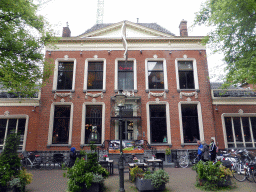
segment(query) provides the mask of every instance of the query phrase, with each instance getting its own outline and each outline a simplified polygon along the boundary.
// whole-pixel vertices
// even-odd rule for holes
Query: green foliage
[[[156,189],[157,189],[163,184],[165,184],[169,182],[169,176],[167,172],[166,173],[163,169],[159,169],[153,172],[155,173],[152,174],[145,174],[144,178],[147,179],[151,179],[151,182]]]
[[[218,185],[219,184],[225,182],[227,178],[232,176],[232,171],[229,169],[225,167],[219,161],[216,163],[214,165],[212,161],[204,162],[200,161],[191,168],[197,172],[197,186],[204,186],[202,187],[206,190],[218,190],[220,189]]]
[[[67,174],[64,174],[64,177],[66,177],[69,179],[68,182],[68,190],[72,192],[77,192],[81,191],[84,187],[88,188],[91,186],[92,182],[103,182],[104,178],[108,177],[109,173],[105,168],[98,164],[97,157],[97,153],[88,153],[87,156],[87,161],[83,158],[79,159],[78,157],[73,167],[69,168],[67,168]]]
[[[53,63],[44,60],[44,54],[41,52],[45,45],[53,44],[57,42],[58,38],[53,37],[52,31],[48,29],[47,24],[43,17],[37,14],[38,6],[34,4],[32,0],[0,0],[0,27],[1,31],[0,36],[1,41],[0,42],[0,82],[3,86],[3,89],[13,93],[18,93],[22,96],[27,97],[33,96],[35,92],[37,92],[42,85],[39,80],[47,80],[53,71]],[[44,66],[44,72],[42,69]]]
[[[170,148],[166,148],[165,153],[167,155],[171,155],[171,149]]]
[[[96,151],[97,147],[95,144],[94,146],[95,142],[94,141],[90,141],[90,143],[88,144],[91,150],[92,151]]]
[[[132,147],[127,147],[122,150],[124,151],[130,151],[134,150],[134,146],[130,146]]]
[[[132,168],[130,168],[130,173],[132,183],[133,181],[134,183],[137,177],[141,178],[144,177],[144,173],[143,169],[142,169],[137,166],[136,166]]]
[[[255,0],[237,0],[233,1],[227,0],[207,0],[200,10],[196,15],[195,24],[201,25],[214,26],[214,28],[204,42],[211,44],[213,49],[216,51],[220,51],[224,53],[227,64],[227,70],[228,72],[225,80],[225,84],[224,88],[232,84],[247,83],[252,84],[256,84],[256,13],[256,4]]]

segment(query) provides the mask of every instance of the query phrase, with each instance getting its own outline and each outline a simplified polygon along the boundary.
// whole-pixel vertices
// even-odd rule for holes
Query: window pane
[[[192,61],[179,61],[178,63],[179,77],[180,89],[193,89],[195,88],[194,81],[193,69],[193,65]]]
[[[153,71],[151,70],[156,71],[163,71],[163,62],[161,61],[149,61],[148,64],[148,71]]]
[[[255,143],[256,141],[256,117],[251,117],[250,120],[251,118],[251,122],[252,130]]]
[[[59,62],[58,69],[60,71],[73,71],[73,62]]]
[[[240,117],[234,117],[233,120],[235,133],[236,141],[239,142],[243,142],[242,136],[241,129]]]
[[[164,89],[164,76],[163,72],[149,72],[148,76],[149,88],[150,89]]]
[[[150,121],[151,135],[151,139],[152,143],[163,143],[164,141],[164,137],[165,139],[167,135],[166,118],[166,106],[164,105],[150,105]]]
[[[5,119],[0,119],[0,144],[1,146],[4,142],[4,138],[5,136],[6,126],[7,120]]]
[[[90,141],[94,141],[96,143],[101,143],[102,129],[102,106],[100,105],[87,105],[86,108],[85,133],[85,144],[91,143],[90,142]]]
[[[200,140],[199,130],[198,117],[197,109],[197,105],[181,105],[182,113],[183,132],[184,139],[184,143],[196,143],[197,140]]]
[[[14,134],[12,133],[16,133],[16,127],[17,119],[10,119],[9,118],[8,129],[7,135]]]
[[[103,62],[89,62],[88,65],[88,71],[103,71]]]
[[[103,87],[103,72],[88,72],[88,79],[87,88],[90,89],[102,89]]]
[[[251,136],[249,124],[249,118],[247,117],[242,117],[242,121],[243,125],[244,136],[245,142],[251,142],[252,141]]]
[[[58,74],[57,89],[72,89],[73,72],[73,62],[59,62],[58,70]]]
[[[193,63],[190,61],[179,61],[178,63],[178,67],[179,71],[193,71]]]
[[[186,76],[187,82],[187,88],[190,89],[194,89],[195,88],[194,84],[194,80],[193,71],[189,72],[186,72],[187,78]]]
[[[126,61],[119,61],[118,64],[118,71],[133,71],[133,61],[127,61],[126,65],[125,62]]]
[[[118,75],[118,88],[119,90],[134,89],[134,81],[133,72],[119,72]]]
[[[24,136],[25,132],[25,127],[26,119],[19,119],[18,122],[18,133],[20,136],[20,145],[23,145]]]
[[[52,143],[55,144],[68,144],[69,133],[70,115],[70,106],[55,106],[54,121],[53,134],[53,138]]]
[[[234,142],[233,137],[232,125],[231,121],[231,117],[225,117],[225,124],[226,128],[227,142]]]

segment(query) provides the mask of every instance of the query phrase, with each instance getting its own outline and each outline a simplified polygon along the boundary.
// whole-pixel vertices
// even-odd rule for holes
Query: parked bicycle
[[[43,166],[43,162],[40,156],[41,155],[36,155],[32,152],[23,152],[23,159],[21,160],[22,164],[22,166],[23,166],[27,168],[30,168],[28,167],[32,168],[41,169]]]
[[[195,164],[200,161],[199,160],[199,159],[196,152],[190,152],[187,150],[185,155],[180,157],[178,162],[179,162],[180,167],[184,168],[188,167],[189,164]]]

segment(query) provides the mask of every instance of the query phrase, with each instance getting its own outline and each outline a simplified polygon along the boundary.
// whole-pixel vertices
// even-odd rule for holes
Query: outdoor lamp
[[[121,93],[121,91],[115,96],[116,98],[116,103],[118,107],[123,107],[125,103],[125,100],[126,96]]]

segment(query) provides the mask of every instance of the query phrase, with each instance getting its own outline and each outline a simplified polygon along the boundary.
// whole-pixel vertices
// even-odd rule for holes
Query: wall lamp
[[[51,51],[47,54],[51,55]]]
[[[199,51],[199,54],[202,54],[202,51]]]
[[[218,105],[216,103],[216,106],[215,111],[218,112]]]
[[[172,53],[170,50],[169,54],[171,55]]]
[[[80,55],[82,56],[82,51],[81,49]]]
[[[111,51],[110,49],[108,52],[109,56],[111,52]]]
[[[35,112],[36,106],[33,107],[35,108],[31,111]]]
[[[142,54],[142,50],[140,50],[140,54]]]

